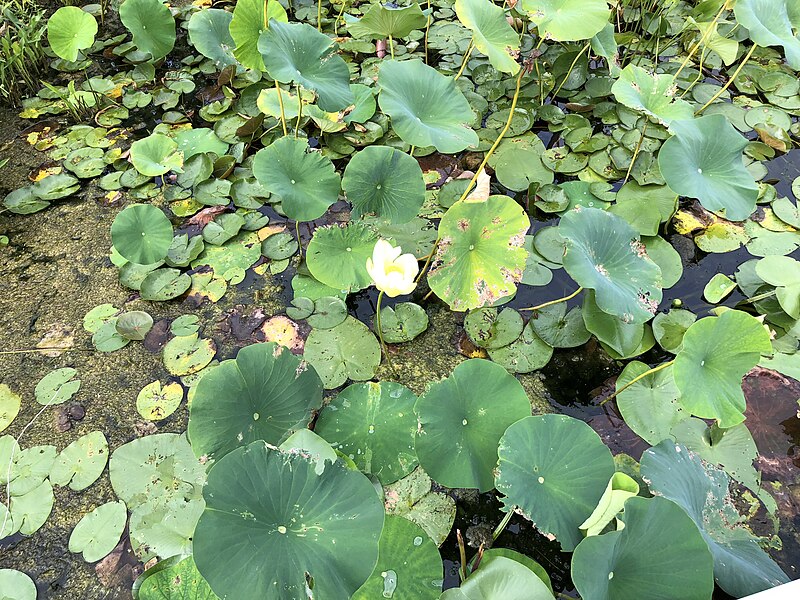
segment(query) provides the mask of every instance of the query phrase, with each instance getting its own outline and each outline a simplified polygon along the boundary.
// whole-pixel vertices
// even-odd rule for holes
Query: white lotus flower
[[[414,255],[409,253],[403,255],[401,247],[394,247],[387,240],[379,239],[374,246],[372,258],[368,258],[366,262],[366,268],[377,289],[392,297],[411,293],[416,286],[415,278],[419,271],[418,261]]]

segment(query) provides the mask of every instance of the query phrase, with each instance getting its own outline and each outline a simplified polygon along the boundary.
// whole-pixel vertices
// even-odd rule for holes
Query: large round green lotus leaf
[[[204,56],[214,61],[220,69],[237,63],[232,53],[235,43],[229,31],[230,26],[233,16],[230,12],[220,9],[209,8],[200,10],[194,13],[189,20],[188,27],[189,38],[194,48]],[[239,7],[237,2],[234,11]],[[256,54],[260,61],[260,54]],[[247,1],[243,0],[243,4]]]
[[[458,201],[446,212],[439,225],[439,243],[428,273],[428,282],[434,293],[448,303],[453,310],[462,311],[492,305],[500,299],[514,294],[524,271],[528,253],[524,246],[525,237],[530,225],[529,218],[520,205],[507,196],[491,196],[483,201]]]
[[[441,74],[418,59],[399,62],[392,60],[382,62],[378,76],[378,83],[381,89],[378,102],[381,110],[391,118],[393,129],[402,140],[417,147],[435,146],[438,151],[446,154],[460,152],[470,146],[478,146],[478,135],[467,124],[475,118],[463,93],[456,86],[454,80]]]
[[[353,460],[361,471],[375,475],[386,486],[411,472],[418,465],[413,441],[418,423],[413,409],[418,397],[401,384],[391,382],[371,382],[351,385],[338,394],[321,412],[316,422],[315,432],[326,440],[336,449]]]
[[[579,527],[592,513],[603,494],[614,471],[614,462],[611,453],[599,437],[586,423],[564,415],[549,414],[522,419],[509,427],[500,440],[498,451],[499,461],[495,479],[497,490],[505,496],[504,501],[507,507],[518,506],[542,533],[554,535],[564,551],[572,551],[582,538]]]
[[[238,0],[234,6],[233,17],[230,23],[229,32],[235,44],[234,56],[244,67],[257,71],[265,71],[264,62],[257,46],[260,35],[267,30],[269,21],[273,20],[287,23],[288,19],[286,11],[279,2],[265,2],[261,0]]]
[[[159,262],[166,256],[173,239],[173,231],[171,223],[160,209],[152,205],[140,204],[127,207],[116,216],[112,224],[111,231],[112,242],[117,252],[130,262],[141,265],[148,265]]]
[[[427,18],[417,3],[402,7],[395,7],[385,6],[376,2],[369,7],[360,19],[348,15],[344,17],[348,31],[354,38],[381,39],[391,36],[395,38],[403,38],[409,35],[413,30],[426,28]]]
[[[312,587],[315,596],[332,600],[346,600],[368,579],[378,558],[378,545],[384,519],[383,505],[370,481],[361,473],[349,469],[340,461],[327,466],[319,476],[315,471],[315,463],[301,454],[272,450],[263,442],[254,442],[228,454],[211,468],[204,491],[206,508],[197,525],[194,537],[194,558],[198,569],[219,597],[241,600],[276,600],[305,597],[307,588]]]
[[[530,414],[530,402],[519,381],[499,365],[482,359],[472,359],[459,364],[447,379],[432,384],[426,393],[418,399],[415,409],[419,422],[416,438],[416,452],[421,465],[432,478],[442,485],[454,488],[478,488],[481,492],[494,488],[493,470],[497,462],[498,442],[508,426]]]
[[[35,584],[31,578],[23,572],[11,569],[0,569],[0,588],[4,595],[4,600],[37,600],[37,589]]]
[[[769,334],[757,319],[742,311],[730,310],[717,317],[707,317],[697,321],[688,328],[683,339],[683,347],[676,357],[673,368],[674,381],[681,394],[680,403],[690,414],[703,418],[716,419],[724,429],[744,421],[745,399],[741,387],[741,381],[744,375],[757,364],[762,353],[769,355],[772,351]]]
[[[195,155],[208,152],[223,155],[228,149],[228,144],[224,142],[209,128],[194,128],[180,131],[175,135],[175,141],[178,145],[178,149],[183,155],[183,159],[187,160]],[[194,14],[201,14],[206,11],[202,11]]]
[[[660,371],[647,375],[620,393],[616,398],[616,403],[625,422],[635,433],[649,444],[654,445],[669,437],[673,427],[689,416],[677,400],[680,394],[674,383],[671,366]],[[632,361],[626,365],[616,382],[617,390],[651,369],[647,364],[637,361]]]
[[[135,600],[219,600],[197,569],[192,555],[186,557],[176,556],[161,561],[147,570],[134,582],[132,592]]]
[[[666,499],[632,497],[624,504],[625,529],[583,539],[573,554],[571,574],[577,590],[585,600],[639,600],[644,592],[649,600],[673,600],[677,597],[687,600],[708,600],[714,590],[713,561],[707,545],[696,526],[680,506]]]
[[[546,584],[539,578],[537,574],[521,563],[503,556],[499,556],[486,563],[481,563],[476,571],[471,574],[458,588],[449,589],[441,596],[441,600],[552,600],[554,596]]]
[[[591,333],[586,329],[580,307],[575,307],[567,312],[567,304],[562,302],[536,311],[529,322],[535,332],[541,339],[554,348],[570,348],[582,345],[590,339]]]
[[[366,260],[371,257],[377,238],[373,231],[358,222],[352,222],[343,226],[335,225],[316,229],[307,249],[306,257],[309,270],[318,281],[334,289],[356,291],[369,286],[372,280],[366,269]]]
[[[119,541],[126,524],[128,515],[125,503],[117,501],[103,504],[84,516],[73,529],[69,539],[69,551],[75,553],[82,553],[84,560],[89,563],[96,562],[108,555],[116,546]]]
[[[540,37],[562,41],[588,40],[601,31],[609,21],[610,11],[606,0],[522,0],[521,7],[528,15],[532,22],[538,26]]]
[[[134,43],[140,51],[150,54],[154,60],[163,59],[173,48],[176,37],[176,30],[175,21],[168,7],[159,0],[125,0],[119,7],[119,16],[122,23],[132,34]]]
[[[178,145],[173,139],[159,133],[155,133],[147,137],[136,141],[132,145],[130,151],[130,158],[137,171],[143,175],[150,177],[163,175],[170,171],[182,172],[183,156],[178,150]]]
[[[341,181],[330,159],[316,151],[311,151],[306,140],[290,137],[283,137],[256,153],[253,163],[253,174],[264,189],[280,197],[283,212],[291,219],[298,221],[310,221],[321,217],[325,212],[338,198]]]
[[[581,286],[595,290],[595,299],[601,310],[622,319],[625,323],[642,323],[652,318],[662,298],[661,270],[647,255],[637,233],[624,219],[601,209],[589,208],[578,208],[567,213],[563,216],[558,227],[560,235],[566,240],[567,250],[563,260],[564,267],[571,277]]]
[[[372,332],[362,323],[349,315],[342,323],[330,329],[314,329],[308,336],[305,346],[305,357],[318,373],[326,389],[333,389],[345,383],[348,378],[355,381],[364,381],[373,377],[381,359],[380,345]]]
[[[370,146],[352,156],[344,172],[342,186],[348,200],[352,203],[354,215],[359,216],[366,213],[374,213],[378,216],[386,218],[392,223],[405,223],[416,217],[425,200],[425,183],[419,163],[409,155],[396,149],[385,146]]]
[[[285,23],[272,19],[267,30],[261,33],[258,42],[258,49],[261,53],[266,69],[271,77],[282,83],[293,82],[317,93],[318,97],[317,105],[324,111],[333,112],[341,110],[354,103],[354,97],[349,85],[349,70],[344,60],[337,54],[331,38],[306,23]]]
[[[504,9],[489,0],[456,0],[454,7],[459,20],[462,24],[473,32],[473,41],[476,48],[488,57],[491,64],[499,71],[515,75],[520,69],[517,59],[519,52],[519,37],[507,20]]]
[[[761,46],[782,46],[788,63],[793,69],[800,69],[800,39],[795,33],[800,27],[800,11],[795,0],[740,0],[733,6],[737,23],[746,28],[752,41]]]
[[[47,33],[48,41],[54,53],[61,58],[67,61],[76,61],[80,50],[91,47],[98,29],[97,21],[92,15],[74,6],[63,6],[53,13],[47,23]]]
[[[713,114],[696,119],[672,122],[671,129],[675,135],[663,143],[658,155],[658,164],[665,181],[673,191],[683,196],[698,199],[706,210],[722,213],[725,218],[732,221],[743,221],[753,212],[759,193],[758,186],[742,162],[742,150],[748,145],[748,140],[738,133],[723,115]]]
[[[800,262],[788,256],[778,256],[773,255],[762,258],[756,265],[756,274],[767,283],[776,287],[776,297],[783,311],[793,319],[800,319]]]
[[[380,536],[378,562],[369,578],[352,597],[353,600],[374,600],[380,598],[392,598],[398,600],[437,600],[441,592],[441,583],[443,576],[442,562],[436,545],[420,526],[402,517],[386,514],[383,530]]]
[[[696,524],[713,556],[714,566],[714,577],[721,588],[734,597],[743,597],[787,582],[788,578],[759,545],[756,537],[740,523],[744,520],[737,511],[729,493],[729,480],[725,472],[705,462],[696,454],[685,447],[670,440],[666,440],[657,446],[644,452],[641,463],[641,472],[653,494],[667,498],[681,507]],[[666,541],[659,539],[658,547],[668,548]],[[672,571],[671,578],[681,571]],[[630,524],[626,517],[626,531]]]
[[[191,405],[188,432],[195,455],[218,459],[238,447],[257,440],[263,440],[276,445],[285,439],[293,430],[307,426],[313,412],[322,405],[322,384],[314,369],[309,369],[306,363],[283,347],[273,343],[262,343],[248,346],[239,351],[235,360],[227,360],[201,378],[197,385]]]
[[[624,68],[611,90],[618,102],[630,108],[644,113],[656,119],[667,126],[674,120],[693,119],[694,111],[690,103],[674,96],[678,89],[672,75],[652,73],[631,63]]]

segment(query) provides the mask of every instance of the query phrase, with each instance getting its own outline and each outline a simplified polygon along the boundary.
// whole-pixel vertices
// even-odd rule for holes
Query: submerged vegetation
[[[133,598],[547,600],[574,592],[585,600],[740,598],[797,579],[800,552],[777,563],[769,553],[800,536],[788,519],[797,500],[797,466],[763,431],[795,423],[797,407],[773,422],[749,401],[744,378],[773,377],[788,391],[800,378],[800,178],[772,178],[770,160],[789,159],[800,136],[800,11],[791,0],[511,0],[439,0],[404,3],[250,0],[170,6],[158,0],[124,0],[117,4],[63,6],[47,14],[29,3],[3,5],[1,92],[31,122],[21,141],[48,158],[3,199],[3,219],[22,229],[71,203],[92,203],[114,223],[100,230],[125,301],[104,298],[77,322],[47,333],[35,348],[3,348],[4,360],[54,360],[29,397],[22,382],[3,373],[0,392],[0,547],[24,547],[59,512],[59,501],[79,493],[91,505],[70,523],[66,560],[91,562],[104,585],[127,559]],[[128,371],[149,351],[161,361],[128,399],[130,406],[94,430],[78,426],[69,443],[29,442],[24,434],[51,412],[62,434],[84,418],[81,395],[94,394],[69,357],[86,352],[102,367],[107,356],[126,356]],[[540,390],[612,413],[635,441],[620,449],[567,406],[552,414]],[[48,593],[23,565],[0,558],[0,597],[94,597],[84,589]],[[512,526],[560,554],[555,562],[499,545]],[[473,517],[460,514],[468,497],[499,500],[481,533],[460,530]],[[706,282],[687,271],[704,255],[730,258]],[[589,398],[576,382],[590,359],[606,364]],[[24,250],[9,228],[0,252]],[[423,368],[442,359],[449,350],[445,373]],[[123,437],[109,425],[131,417]]]

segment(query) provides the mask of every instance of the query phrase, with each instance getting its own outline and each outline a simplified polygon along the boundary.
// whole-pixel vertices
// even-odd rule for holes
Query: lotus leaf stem
[[[628,181],[636,160],[640,151],[646,132],[649,121],[645,120],[645,122],[641,134],[640,138],[636,146],[629,166],[624,179],[623,185]]]
[[[298,115],[294,135],[295,139],[298,137],[298,133],[302,116],[302,100],[300,87],[298,84],[297,88],[298,102]]]
[[[568,301],[576,296],[582,292],[584,288],[580,287],[572,293],[566,296],[537,305],[532,307],[518,309],[521,311],[534,311],[539,310],[546,307]]]
[[[383,338],[381,319],[381,303],[384,295],[384,291],[380,291],[377,299],[376,316],[376,327],[381,347],[382,350],[386,357],[387,363],[395,378],[397,375],[393,365],[386,345]]]
[[[460,560],[459,576],[462,582],[468,577],[466,572],[467,566],[466,552],[463,537],[461,533],[460,529],[457,529],[457,541],[459,550]]]
[[[280,110],[280,118],[282,126],[284,136],[288,135],[287,134],[287,130],[284,107],[282,97],[281,89],[278,81],[275,79],[275,86],[277,91]]]
[[[718,20],[726,8],[727,1],[726,3],[725,1],[714,18],[706,31],[702,36],[695,44],[681,64],[674,76],[675,80],[687,65],[699,48],[704,44],[707,39],[715,29]]]
[[[389,33],[388,39],[390,51],[390,55],[393,60],[395,58],[394,53],[394,49],[393,36]]]
[[[462,75],[468,61],[474,48],[474,44],[472,38],[469,43],[468,47],[464,54],[460,68],[456,75],[455,74],[454,80],[456,80]]]
[[[492,537],[495,542],[505,529],[512,517],[514,513],[516,507],[512,507],[505,515],[493,532]]]
[[[560,84],[553,94],[553,98],[555,98],[561,90],[571,74],[581,56],[590,48],[590,44],[588,42],[575,57],[572,62],[570,67],[568,71]]]
[[[631,386],[647,376],[662,370],[670,366],[674,363],[674,359],[650,369],[637,376],[606,398],[600,403],[601,407],[603,405],[613,398],[617,396]]]
[[[747,63],[758,46],[756,43],[752,46],[730,78],[728,80],[702,107],[695,112],[695,116],[700,114],[727,90]]]

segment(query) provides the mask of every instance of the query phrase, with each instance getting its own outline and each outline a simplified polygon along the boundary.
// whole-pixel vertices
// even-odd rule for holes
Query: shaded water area
[[[243,346],[264,339],[260,328],[270,316],[283,313],[291,295],[291,269],[279,276],[250,275],[215,304],[197,305],[191,300],[156,303],[144,301],[118,283],[118,271],[109,260],[111,222],[123,206],[106,203],[104,193],[90,182],[79,195],[31,216],[0,215],[0,233],[10,240],[0,251],[0,351],[35,349],[36,345],[62,347],[64,351],[0,354],[0,382],[7,383],[24,398],[20,414],[7,432],[20,438],[22,447],[50,443],[59,449],[92,430],[104,431],[112,450],[146,433],[185,431],[188,413],[185,403],[171,417],[156,424],[142,420],[134,404],[140,388],[154,380],[176,380],[164,368],[159,351],[168,338],[169,320],[186,313],[198,314],[205,336],[215,339],[218,361],[230,358]],[[129,598],[131,583],[144,567],[137,561],[125,536],[115,552],[98,564],[88,564],[67,549],[68,536],[80,518],[96,506],[115,499],[107,473],[82,493],[56,486],[53,512],[43,527],[31,537],[16,535],[0,543],[0,567],[24,570],[37,582],[40,598]],[[777,502],[779,523],[772,520],[743,494],[738,500],[741,507],[753,506],[752,528],[771,542],[770,553],[793,580],[800,576],[800,422],[797,416],[800,383],[757,369],[743,383],[748,402],[748,423],[761,453],[757,465]],[[612,403],[600,408],[599,401],[610,389],[623,364],[608,357],[593,340],[578,349],[557,351],[543,372],[518,377],[530,396],[534,413],[560,411],[586,420],[615,453],[624,452],[638,460],[646,446],[625,425]],[[423,301],[428,289],[418,289],[413,296],[428,312],[431,327],[414,341],[390,348],[400,381],[419,395],[430,382],[446,377],[465,356],[459,349],[463,318],[435,299]],[[445,587],[456,585],[459,560],[454,531],[462,530],[471,556],[503,517],[496,494],[449,489],[458,505],[456,524],[440,550],[445,561]],[[90,309],[106,302],[127,310],[147,310],[157,323],[145,341],[106,355],[95,351],[81,321]],[[685,307],[703,317],[711,306],[702,299],[702,288],[715,272],[731,274],[747,255],[746,250],[719,255],[704,255],[688,240],[675,235],[671,241],[682,254],[686,274],[677,287],[665,294],[662,311],[679,297]],[[560,553],[558,544],[537,533],[530,522],[516,515],[494,545],[520,550],[546,567],[556,590],[573,595],[569,572],[569,554]],[[11,159],[2,172],[1,195],[24,184],[46,157],[23,142],[19,133],[30,124],[7,112],[0,114],[0,156]],[[78,370],[83,386],[70,404],[44,409],[32,400],[36,383],[52,369],[69,366]],[[523,288],[509,306],[527,307],[570,293],[574,284],[558,270],[552,283],[542,288]],[[375,293],[364,292],[349,299],[350,313],[368,323],[375,312]],[[793,179],[799,159],[795,150],[769,172],[784,183]],[[652,350],[642,360],[654,364],[665,357]],[[377,373],[377,379],[392,378],[385,364]],[[734,293],[724,302],[731,306],[743,298]]]

